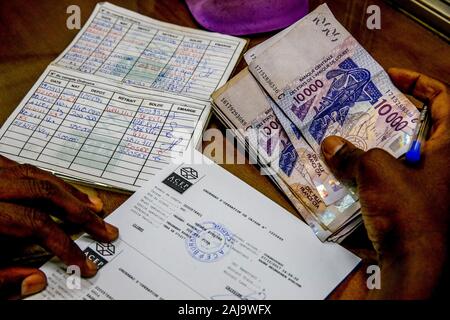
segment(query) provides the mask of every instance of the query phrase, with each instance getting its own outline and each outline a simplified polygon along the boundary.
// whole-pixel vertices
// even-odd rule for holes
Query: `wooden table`
[[[97,1],[91,0],[72,0],[44,1],[17,0],[0,2],[0,125],[5,121],[50,62],[57,57],[76,35],[77,30],[67,30],[66,25],[66,9],[69,5],[76,4],[81,8],[82,24],[87,20]],[[380,0],[363,1],[359,0],[328,0],[328,4],[338,19],[372,55],[384,68],[395,66],[414,69],[447,82],[450,80],[450,50],[447,43],[405,15],[390,7]],[[366,285],[366,266],[375,263],[375,255],[362,227],[361,227],[342,244],[363,258],[363,263],[330,295],[331,299],[362,299],[367,292]],[[115,4],[163,21],[195,28],[200,27],[191,16],[184,2],[180,0],[154,0],[116,1],[110,0]],[[295,210],[284,195],[272,184],[268,178],[259,174],[259,170],[251,165],[223,165],[226,169],[270,198],[294,214]],[[366,26],[366,7],[372,4],[381,6],[381,30],[368,30]],[[127,199],[127,195],[98,190],[98,194],[104,200],[106,213],[111,212]],[[251,47],[273,35],[273,32],[249,37]],[[225,131],[223,127],[214,116],[208,126]],[[313,1],[309,2],[312,8],[325,1]],[[239,71],[245,66],[245,62],[241,61],[235,71]]]

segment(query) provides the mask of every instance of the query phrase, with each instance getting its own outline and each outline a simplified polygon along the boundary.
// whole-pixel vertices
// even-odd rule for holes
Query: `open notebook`
[[[195,146],[199,143],[210,114],[210,94],[226,82],[238,61],[246,45],[246,40],[224,35],[164,23],[108,3],[102,3],[97,5],[87,22],[72,42],[44,72],[0,130],[0,153],[21,163],[27,162],[78,182],[130,191],[134,191],[189,146]]]

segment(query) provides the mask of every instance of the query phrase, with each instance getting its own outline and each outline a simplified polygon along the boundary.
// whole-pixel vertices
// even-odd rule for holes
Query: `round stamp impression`
[[[223,225],[213,222],[206,222],[201,224],[196,224],[198,230],[194,230],[190,237],[187,238],[186,243],[188,253],[195,259],[202,262],[215,262],[227,254],[232,247],[234,242],[233,235]]]

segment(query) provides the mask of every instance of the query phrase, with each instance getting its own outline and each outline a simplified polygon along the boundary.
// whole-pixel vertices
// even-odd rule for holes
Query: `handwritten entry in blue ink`
[[[182,27],[158,21],[108,3],[100,3],[96,8],[78,35],[62,54],[54,61],[56,65],[90,74],[93,74],[126,84],[187,95],[209,100],[211,93],[226,82],[238,60],[246,44],[245,40],[230,36]]]
[[[19,162],[26,162],[85,182],[101,184],[127,190],[134,191],[175,157],[181,155],[188,146],[197,143],[193,138],[203,131],[209,112],[209,103],[197,99],[151,90],[132,87],[123,84],[114,86],[103,78],[57,67],[50,65],[0,130],[0,153]]]

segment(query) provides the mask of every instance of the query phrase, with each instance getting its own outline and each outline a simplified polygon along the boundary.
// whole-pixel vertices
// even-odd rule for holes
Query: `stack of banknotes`
[[[217,116],[233,133],[238,141],[247,148],[249,155],[289,198],[300,214],[322,241],[340,242],[362,223],[359,200],[356,193],[338,181],[324,163],[320,150],[321,141],[327,136],[336,135],[346,138],[361,149],[382,148],[396,157],[402,156],[409,147],[419,114],[416,108],[392,83],[384,70],[335,18],[327,5],[323,4],[302,19],[273,37],[248,51],[245,56],[248,66],[213,94],[213,107]]]

